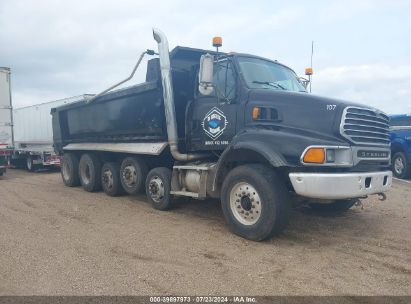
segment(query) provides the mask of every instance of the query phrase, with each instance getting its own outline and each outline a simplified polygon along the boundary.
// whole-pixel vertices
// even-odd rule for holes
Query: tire
[[[147,175],[148,170],[147,166],[143,160],[137,157],[126,157],[122,162],[120,169],[120,178],[121,184],[125,192],[129,194],[137,194],[144,189],[145,180]]]
[[[335,202],[327,204],[315,203],[310,203],[309,205],[313,210],[329,212],[336,212],[340,213],[348,211],[358,200],[359,199],[348,199],[344,200],[336,200]]]
[[[69,187],[75,187],[80,185],[79,172],[79,162],[78,158],[75,154],[71,153],[65,153],[62,158],[61,161],[61,174],[64,184]]]
[[[30,172],[35,172],[37,170],[38,166],[36,165],[34,165],[33,161],[33,157],[31,156],[27,156],[26,159],[26,169]]]
[[[221,198],[222,208],[225,219],[231,230],[236,234],[247,239],[257,241],[263,240],[281,232],[284,229],[288,222],[291,207],[286,186],[273,169],[257,164],[252,165],[243,165],[235,168],[228,173],[223,183],[221,194]]]
[[[104,163],[104,164],[101,170],[101,178],[102,188],[105,193],[110,196],[118,196],[124,193],[120,180],[120,166],[118,163],[112,162],[107,162],[109,163]]]
[[[99,159],[98,159],[96,155],[90,153],[86,153],[81,156],[79,164],[79,174],[80,182],[84,190],[89,192],[93,192],[97,191],[101,189],[101,163]]]
[[[163,167],[159,167],[153,169],[148,173],[145,184],[146,194],[148,199],[152,205],[154,209],[161,210],[167,210],[171,208],[172,204],[171,193],[170,195],[171,187],[171,181],[172,171],[168,168]]]
[[[395,153],[392,159],[392,170],[395,177],[400,178],[407,178],[411,177],[411,165],[407,160],[406,154],[402,152],[399,152]]]

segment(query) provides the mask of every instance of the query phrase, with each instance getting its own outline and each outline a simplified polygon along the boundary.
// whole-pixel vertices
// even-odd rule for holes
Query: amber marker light
[[[253,107],[252,112],[252,116],[253,120],[256,120],[260,118],[260,108],[258,107]]]
[[[306,151],[304,155],[303,160],[306,163],[317,163],[321,164],[325,162],[325,152],[324,148],[320,148],[316,147],[314,148],[310,148]]]
[[[310,67],[309,67],[305,69],[305,75],[308,75],[309,76],[313,74],[313,69]]]
[[[212,42],[214,47],[221,47],[222,45],[222,37],[220,37],[216,36],[218,37],[213,37]]]

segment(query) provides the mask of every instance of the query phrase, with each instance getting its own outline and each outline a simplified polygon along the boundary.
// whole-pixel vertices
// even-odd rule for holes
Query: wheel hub
[[[252,225],[256,223],[259,219],[261,215],[261,200],[259,195],[256,189],[252,185],[245,182],[235,184],[230,193],[230,207],[232,212],[234,216],[241,224],[248,225]]]
[[[103,182],[107,187],[107,188],[111,189],[113,186],[113,175],[111,171],[107,169],[107,170],[104,171],[103,176]]]
[[[396,157],[394,164],[394,168],[397,173],[398,174],[402,174],[403,171],[405,166],[404,165],[402,158],[398,157],[397,159]]]
[[[252,204],[251,200],[249,196],[242,196],[240,200],[240,204],[243,209],[247,211],[251,210],[252,206]]]
[[[156,176],[152,178],[149,183],[149,193],[151,198],[156,202],[160,202],[163,197],[165,192],[164,185],[163,181],[157,176]]]
[[[137,180],[137,174],[136,170],[134,166],[129,165],[124,168],[123,179],[127,186],[131,187],[136,184]]]

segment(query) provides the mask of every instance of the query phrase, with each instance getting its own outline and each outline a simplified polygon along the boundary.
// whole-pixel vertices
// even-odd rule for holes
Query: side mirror
[[[199,81],[199,91],[202,95],[206,95],[207,96],[213,93],[214,89],[213,84],[213,72],[214,60],[214,56],[207,53],[207,54],[201,56],[200,60]]]
[[[303,77],[299,77],[298,79],[302,84],[305,88],[306,89],[307,89],[310,82],[311,81]]]

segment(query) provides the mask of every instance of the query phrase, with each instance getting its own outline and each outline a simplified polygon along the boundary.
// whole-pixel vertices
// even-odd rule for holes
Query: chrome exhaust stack
[[[207,157],[208,154],[199,153],[193,154],[183,154],[178,151],[178,138],[176,116],[175,112],[174,95],[172,83],[171,68],[170,62],[168,41],[164,33],[159,30],[160,29],[153,28],[153,36],[158,44],[158,51],[160,62],[161,74],[162,82],[165,113],[168,141],[172,155],[176,160],[183,161],[188,161],[195,160]]]

